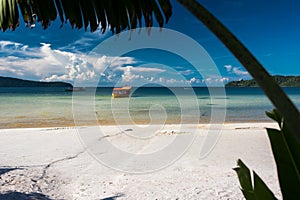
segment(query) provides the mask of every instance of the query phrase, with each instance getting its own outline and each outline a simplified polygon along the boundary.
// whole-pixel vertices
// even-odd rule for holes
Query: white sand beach
[[[200,151],[208,129],[210,129],[210,125],[198,125],[196,133],[178,132],[178,125],[167,125],[149,139],[143,140],[139,143],[124,139],[125,135],[114,126],[100,127],[111,134],[102,137],[113,143],[133,151],[150,151],[156,148],[161,148],[161,144],[179,135],[186,135],[190,134],[197,135],[194,142],[186,153],[169,166],[154,172],[136,174],[113,169],[102,164],[84,147],[78,134],[77,128],[41,128],[19,129],[0,129],[0,199],[83,199],[164,199],[243,199],[236,173],[232,168],[236,167],[236,162],[239,158],[251,168],[256,171],[272,190],[279,199],[281,196],[275,166],[266,132],[265,127],[272,127],[277,128],[277,124],[269,123],[233,123],[224,124],[218,141],[211,152],[204,158],[200,158]],[[93,127],[81,127],[82,130],[93,130]],[[127,157],[119,159],[125,166]],[[147,145],[152,145],[151,149],[146,149]]]

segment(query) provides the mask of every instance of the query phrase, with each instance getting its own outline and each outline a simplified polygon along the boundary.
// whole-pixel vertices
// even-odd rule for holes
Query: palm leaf
[[[15,29],[19,24],[19,15],[17,3],[15,0],[1,0],[0,3],[0,10],[1,8],[0,17],[0,30],[6,31],[4,30],[9,29],[15,30]]]
[[[127,29],[136,28],[138,21],[141,27],[142,23],[142,19],[144,19],[144,25],[150,28],[153,24],[154,16],[160,27],[162,27],[164,23],[168,21],[172,13],[172,7],[169,0],[161,0],[157,2],[156,0],[79,0],[75,1],[61,0],[0,0],[0,30],[15,29],[19,24],[19,16],[18,7],[19,7],[26,25],[32,25],[36,23],[35,19],[42,24],[43,28],[47,29],[51,22],[59,16],[62,24],[68,20],[72,27],[79,29],[84,28],[86,31],[89,26],[91,32],[96,31],[101,25],[101,31],[105,33],[107,25],[110,25],[110,30],[114,33],[118,33],[127,28]]]
[[[272,149],[274,157],[276,162],[279,181],[282,193],[284,199],[296,199],[300,197],[300,173],[299,175],[300,167],[300,144],[293,134],[292,135],[282,118],[279,114],[275,109],[273,112],[268,112],[267,115],[273,119],[275,119],[280,126],[280,130],[271,129],[267,129],[268,134]]]
[[[253,183],[252,181],[250,171],[248,167],[240,160],[239,159],[237,163],[238,167],[234,169],[237,173],[239,178],[240,183],[242,192],[243,192],[244,196],[247,200],[272,200],[276,199],[276,198],[272,192],[261,179],[254,171],[253,174]]]
[[[107,26],[107,21],[106,17],[105,10],[103,3],[103,1],[94,1],[95,5],[95,10],[98,21],[98,25],[102,26],[101,27],[101,31],[103,34],[106,30]]]
[[[277,172],[283,199],[291,200],[300,198],[300,144],[296,138],[289,130],[283,119],[277,110],[273,110],[272,112],[266,112],[267,116],[274,120],[279,124],[280,130],[272,129],[267,129],[268,136],[270,141],[277,168]],[[254,173],[254,186],[252,187],[250,172],[244,163],[240,160],[238,160],[238,167],[234,169],[237,172],[242,189],[242,191],[246,199],[250,200],[263,199],[270,199],[275,198],[273,194],[267,187],[263,181]]]

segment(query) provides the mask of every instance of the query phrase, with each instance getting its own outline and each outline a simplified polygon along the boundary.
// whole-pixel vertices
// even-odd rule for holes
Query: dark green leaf
[[[271,199],[276,199],[273,193],[272,192],[262,180],[254,171],[253,173],[254,183],[254,187],[255,195],[256,199],[260,199],[264,200]]]
[[[272,192],[261,179],[254,171],[253,177],[254,181],[254,183],[252,183],[252,181],[250,171],[248,167],[240,160],[239,159],[237,163],[238,167],[234,169],[237,173],[240,183],[242,192],[243,192],[244,197],[248,200],[275,200],[276,198]]]
[[[272,109],[274,110],[270,112],[266,111],[266,115],[270,118],[277,122],[280,128],[282,128],[282,118],[277,109]]]
[[[250,171],[244,163],[239,159],[237,162],[238,167],[234,169],[237,172],[240,183],[242,190],[243,193],[246,199],[251,200],[255,200],[254,192],[253,191],[253,187],[252,185]]]
[[[296,137],[290,132],[285,122],[283,122],[283,127],[281,131],[283,133],[289,148],[295,162],[296,167],[298,170],[298,174],[300,170],[300,144]]]
[[[136,28],[138,21],[141,27],[144,19],[144,25],[150,28],[153,24],[153,12],[160,27],[163,26],[163,12],[167,22],[172,12],[172,7],[169,0],[162,0],[158,2],[155,0],[121,0],[117,1],[105,0],[79,0],[75,1],[63,0],[1,0],[0,3],[0,30],[14,29],[19,25],[18,6],[19,6],[21,12],[25,23],[31,25],[35,23],[35,18],[41,23],[44,29],[48,28],[51,21],[55,20],[58,15],[62,22],[69,21],[72,27],[80,28],[84,27],[86,31],[89,26],[92,32],[98,29],[99,24],[101,24],[101,31],[104,32],[109,24],[112,32],[118,33],[127,28]]]
[[[105,1],[101,1],[95,0],[94,3],[95,7],[95,11],[97,16],[98,21],[101,25],[101,30],[103,34],[106,30],[107,25],[107,21],[105,12],[103,2]]]
[[[0,30],[6,31],[4,30],[9,29],[10,29],[14,30],[19,24],[19,15],[18,11],[17,2],[16,0],[3,0],[1,1],[0,2],[0,10],[1,8],[2,12],[0,12]]]
[[[292,135],[288,133],[273,129],[267,129],[268,134],[272,148],[273,153],[276,163],[278,176],[282,193],[284,199],[298,199],[300,196],[300,181],[299,170],[298,166],[300,157],[299,156],[300,150],[300,146],[296,140],[292,141],[289,141]],[[290,138],[287,141],[286,137]]]
[[[63,9],[60,1],[59,0],[55,0],[55,2],[59,15],[61,22],[62,23],[61,26],[62,27],[64,22],[64,18]]]
[[[27,0],[20,0],[19,3],[20,10],[22,14],[24,22],[25,22],[26,26],[31,25],[34,23],[31,10],[30,5],[29,5]]]
[[[173,8],[172,7],[170,3],[170,1],[162,0],[158,0],[159,3],[161,8],[162,8],[163,12],[164,12],[166,19],[166,23],[167,23],[169,19],[172,15],[172,9],[169,8]]]

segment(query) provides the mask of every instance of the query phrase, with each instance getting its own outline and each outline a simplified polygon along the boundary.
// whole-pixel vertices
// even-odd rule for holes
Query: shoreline
[[[268,122],[251,122],[247,121],[249,122],[232,122],[216,123],[210,124],[212,123],[208,123],[188,124],[190,123],[182,124],[167,124],[167,123],[162,126],[165,128],[172,128],[172,127],[176,129],[181,126],[186,126],[186,127],[190,126],[193,127],[197,126],[197,129],[203,129],[207,130],[210,126],[214,126],[215,125],[218,127],[222,126],[222,130],[232,130],[255,129],[259,129],[272,128],[279,129],[277,122],[272,121]],[[61,126],[48,126],[20,127],[0,128],[0,135],[4,132],[17,131],[19,131],[18,132],[23,130],[27,132],[28,131],[48,131],[69,130],[74,130],[83,128],[98,127],[102,127],[106,129],[119,127],[123,127],[134,126],[134,125],[134,124],[109,124],[102,125],[96,124],[89,124],[87,125],[81,125],[75,126],[77,125]],[[136,125],[139,126],[148,126],[148,124],[144,124],[140,123],[142,124],[135,124]],[[153,124],[153,126],[157,126],[157,124]]]
[[[1,123],[0,121],[0,130],[7,129],[12,129],[33,128],[62,128],[67,127],[86,126],[98,126],[98,125],[102,126],[106,126],[127,125],[133,125],[131,124],[117,124],[116,122],[108,121],[100,121],[97,123],[81,122],[77,125],[71,120],[70,120],[66,122],[57,121],[59,122],[47,122],[43,121],[39,122],[34,121],[25,123]],[[237,124],[242,123],[240,124],[255,123],[259,123],[257,124],[264,123],[275,123],[275,122],[269,119],[265,120],[242,120],[238,121],[238,120],[234,121],[230,120],[226,121],[226,119],[223,124]],[[139,121],[135,121],[135,124],[140,125],[148,125],[150,121],[141,120]],[[179,121],[167,121],[167,122],[163,124],[170,125],[175,125],[182,124],[177,122]],[[199,124],[201,125],[205,124],[209,124],[211,123],[207,120],[203,121],[199,121],[198,125]]]

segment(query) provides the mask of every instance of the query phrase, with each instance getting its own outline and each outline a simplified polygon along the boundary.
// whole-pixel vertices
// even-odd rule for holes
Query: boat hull
[[[131,92],[131,87],[127,86],[126,87],[118,88],[114,88],[112,93],[112,97],[115,98],[122,98],[129,97]]]

